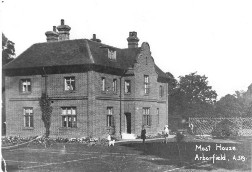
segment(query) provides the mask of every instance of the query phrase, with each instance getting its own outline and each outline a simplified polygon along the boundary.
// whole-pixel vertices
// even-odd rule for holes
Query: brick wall
[[[135,134],[140,135],[143,122],[143,107],[150,107],[151,126],[146,128],[148,134],[155,134],[163,130],[164,125],[168,123],[168,103],[167,84],[157,82],[157,74],[154,65],[154,61],[151,55],[148,43],[143,43],[141,52],[137,58],[137,62],[134,66],[133,71],[134,75],[130,75],[122,77],[121,84],[122,91],[120,99],[120,76],[90,71],[83,73],[55,74],[47,76],[47,91],[49,96],[52,100],[53,112],[52,116],[51,135],[57,137],[65,137],[102,136],[108,133],[109,129],[106,125],[107,107],[113,107],[113,112],[115,124],[115,134],[120,136],[120,101],[121,99],[121,129],[122,133],[126,133],[126,122],[125,113],[131,113],[131,132]],[[36,76],[6,77],[6,101],[7,135],[21,135],[25,136],[34,135],[39,135],[45,131],[41,118],[41,114],[38,99],[45,88],[45,77],[36,74]],[[76,107],[77,111],[77,128],[63,128],[62,125],[61,107]],[[33,107],[34,111],[34,129],[28,129],[24,128],[23,107]],[[32,83],[32,92],[29,94],[19,94],[19,79],[30,78]],[[64,77],[69,77],[74,75],[76,91],[64,91]],[[144,93],[144,75],[149,75],[150,89],[149,95]],[[124,80],[131,80],[131,94],[125,94],[124,89]],[[113,92],[112,87],[113,79],[117,79],[117,92]],[[161,84],[164,89],[164,97],[159,97],[159,87]],[[102,77],[106,78],[106,90],[102,91]],[[157,120],[157,108],[159,108],[159,123]]]

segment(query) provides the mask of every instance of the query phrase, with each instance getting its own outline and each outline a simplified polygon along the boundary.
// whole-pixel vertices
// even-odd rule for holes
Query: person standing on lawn
[[[146,134],[146,130],[143,124],[141,132],[141,139],[143,140],[143,144],[145,144]]]
[[[169,130],[168,125],[165,125],[164,129],[165,143],[167,144],[169,134]]]

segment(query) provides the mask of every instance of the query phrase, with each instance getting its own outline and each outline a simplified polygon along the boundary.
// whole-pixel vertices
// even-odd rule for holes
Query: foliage
[[[221,138],[236,137],[238,136],[239,128],[235,123],[233,123],[230,121],[226,119],[218,123],[214,129],[213,128],[212,135],[215,137]]]
[[[216,104],[216,113],[218,114],[222,117],[239,117],[243,116],[243,104],[234,96],[229,94],[224,97],[221,98]]]
[[[50,133],[51,118],[52,110],[50,99],[48,97],[45,93],[42,93],[42,95],[40,99],[39,100],[39,104],[41,109],[42,115],[42,120],[44,123],[44,125],[46,129],[46,134],[45,132],[46,137],[49,137]]]
[[[229,94],[221,98],[216,104],[216,114],[223,117],[252,117],[252,84],[251,84],[246,92],[244,91],[236,91],[234,95],[231,95]]]
[[[179,143],[183,141],[184,137],[183,133],[181,132],[177,132],[176,135],[176,141]]]
[[[14,59],[13,57],[15,54],[15,46],[14,48],[15,43],[9,40],[8,39],[2,32],[2,65],[4,65],[8,63]]]
[[[214,113],[214,106],[213,106],[216,101],[217,94],[213,89],[212,91],[212,87],[208,85],[207,77],[204,74],[203,76],[199,75],[195,72],[196,73],[190,73],[189,75],[181,76],[178,78],[180,79],[176,87],[171,91],[169,99],[170,102],[169,107],[170,114],[175,115],[180,115],[187,118],[188,117],[194,117],[198,115],[202,116],[208,116]]]

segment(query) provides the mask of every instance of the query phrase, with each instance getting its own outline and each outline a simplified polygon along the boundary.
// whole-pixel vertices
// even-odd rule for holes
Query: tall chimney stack
[[[69,31],[71,30],[71,26],[70,28],[69,26],[64,24],[64,19],[61,19],[61,25],[58,26],[57,29],[59,32],[59,41],[65,40],[69,40],[69,35],[70,35]]]
[[[97,42],[99,42],[100,44],[101,40],[96,38],[96,34],[93,34],[93,38],[89,40],[91,40]]]
[[[129,32],[129,37],[127,38],[128,44],[128,48],[137,48],[138,46],[138,44],[139,40],[137,36],[137,32],[133,31],[131,32]]]
[[[56,30],[56,26],[53,26],[53,31],[47,31],[45,34],[47,38],[47,42],[54,42],[58,41],[59,35]]]

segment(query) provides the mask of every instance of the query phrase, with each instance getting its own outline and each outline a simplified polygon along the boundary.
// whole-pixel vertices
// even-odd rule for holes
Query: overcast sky
[[[33,44],[40,42],[46,42],[45,32],[51,30],[54,25],[59,26],[61,19],[65,19],[65,23],[71,27],[70,35],[70,39],[91,38],[93,33],[96,33],[98,38],[104,43],[120,48],[126,48],[129,31],[136,31],[140,40],[139,45],[141,46],[142,42],[148,42],[156,64],[165,72],[171,72],[176,78],[197,71],[199,75],[204,75],[208,77],[209,84],[217,91],[219,98],[227,94],[232,94],[237,90],[246,90],[252,81],[252,0],[186,0],[182,1],[178,0],[148,0],[91,0],[87,1],[83,0],[2,0],[4,1],[1,5],[1,29],[8,39],[15,42],[16,54],[19,55]]]

